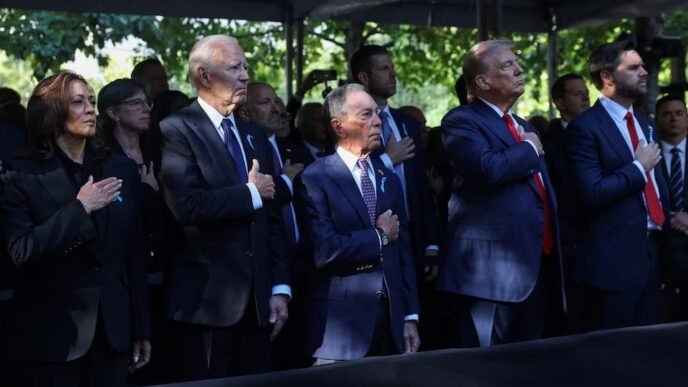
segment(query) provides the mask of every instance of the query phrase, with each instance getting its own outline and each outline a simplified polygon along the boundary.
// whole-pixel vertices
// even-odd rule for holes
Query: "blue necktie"
[[[242,183],[247,183],[248,181],[247,167],[246,167],[242,151],[237,138],[232,130],[233,124],[230,119],[226,118],[222,120],[221,126],[225,135],[225,144],[234,162],[237,175]]]
[[[395,140],[393,132],[389,124],[389,115],[385,110],[381,110],[378,114],[382,124],[382,142],[383,146],[386,146],[387,142],[390,137]]]
[[[366,205],[368,214],[372,225],[375,226],[376,222],[376,196],[374,187],[372,182],[369,176],[368,163],[366,159],[359,159],[358,163],[360,170],[361,185],[361,189],[365,205]]]
[[[286,233],[290,243],[292,246],[298,244],[298,229],[294,218],[295,214],[291,202],[290,202],[282,206],[282,215]],[[278,178],[282,173],[283,168],[277,152],[279,152],[271,142],[271,153],[273,161],[273,166],[275,170],[275,178]]]

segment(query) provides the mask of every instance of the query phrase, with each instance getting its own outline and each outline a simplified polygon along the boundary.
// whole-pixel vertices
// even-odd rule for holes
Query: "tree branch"
[[[323,40],[328,41],[344,49],[345,48],[345,44],[336,40],[336,39],[330,37],[312,30],[307,31],[313,35]]]

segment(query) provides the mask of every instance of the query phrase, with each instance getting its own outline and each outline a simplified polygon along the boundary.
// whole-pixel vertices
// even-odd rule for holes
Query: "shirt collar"
[[[631,114],[634,114],[633,108],[632,104],[629,109],[627,109],[615,101],[603,95],[599,96],[599,100],[602,105],[612,118],[616,121],[621,122],[625,121],[625,119],[627,112],[631,112]]]
[[[671,144],[664,141],[661,141],[662,148],[663,154],[667,154],[672,152],[671,151],[674,147],[678,148],[681,154],[685,154],[686,142],[686,138],[684,138],[681,142],[676,145],[675,146]]]
[[[347,150],[342,147],[337,147],[336,151],[337,153],[345,164],[350,172],[353,172],[358,167],[358,163],[359,157]],[[372,167],[370,157],[365,158],[368,162],[368,166],[369,172]]]
[[[477,97],[493,110],[497,113],[500,118],[505,114],[505,112],[501,111],[497,106],[480,97]],[[510,108],[506,113],[512,116],[511,117],[513,121],[513,114]]]
[[[228,118],[232,123],[234,128],[236,128],[236,123],[234,117],[233,112],[227,117],[224,116],[206,102],[199,96],[197,100],[199,104],[202,109],[206,114],[211,121],[213,125],[216,129],[220,127],[223,119]]]

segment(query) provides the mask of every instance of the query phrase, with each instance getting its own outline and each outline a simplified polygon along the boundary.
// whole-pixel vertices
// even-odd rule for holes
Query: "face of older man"
[[[381,121],[376,112],[377,108],[377,104],[369,94],[363,91],[353,91],[348,94],[344,106],[344,114],[340,119],[337,131],[340,138],[339,145],[344,147],[355,154],[366,155],[380,146],[381,142]]]
[[[518,58],[508,46],[496,46],[484,59],[486,70],[478,77],[480,78],[479,85],[482,90],[484,95],[496,102],[509,101],[515,101],[518,97],[524,93],[524,85],[523,70],[518,62]]]
[[[249,113],[249,119],[254,122],[264,126],[273,134],[282,127],[282,119],[279,107],[280,100],[271,86],[261,83],[249,85],[248,97],[246,103],[246,107]]]
[[[248,66],[243,49],[239,45],[236,41],[230,40],[224,40],[216,43],[216,52],[212,59],[212,66],[206,70],[207,84],[206,92],[208,93],[224,107],[230,112],[236,106],[246,101],[247,86],[249,78],[247,70]]]

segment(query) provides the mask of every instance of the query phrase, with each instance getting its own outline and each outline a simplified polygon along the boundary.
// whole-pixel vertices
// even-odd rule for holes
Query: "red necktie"
[[[658,198],[650,173],[646,172],[647,181],[644,190],[644,194],[650,219],[657,225],[661,227],[663,226],[665,220],[665,216]],[[637,148],[639,141],[634,122],[633,116],[630,111],[626,114],[625,118],[627,122],[627,128],[631,141],[632,147],[634,150]]]
[[[555,238],[551,221],[551,215],[545,187],[543,182],[539,174],[537,173],[532,175],[540,197],[543,202],[544,210],[544,224],[542,244],[542,249],[546,255],[550,253],[554,245]],[[502,118],[517,143],[521,143],[521,139],[517,132],[512,119],[508,114],[504,114]]]

